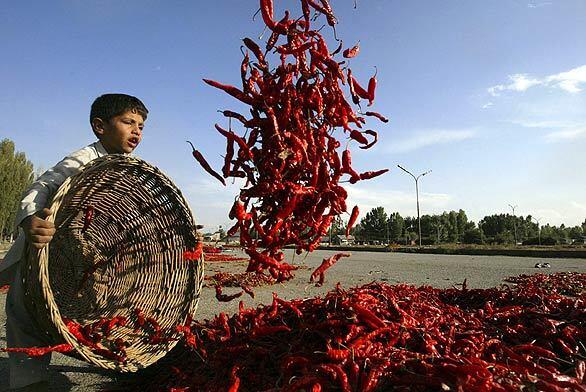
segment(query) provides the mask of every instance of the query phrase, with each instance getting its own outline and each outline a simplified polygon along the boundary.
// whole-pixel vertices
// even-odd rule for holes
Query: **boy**
[[[24,303],[20,263],[27,240],[34,248],[41,249],[50,242],[55,232],[54,224],[44,220],[50,212],[46,205],[66,178],[78,173],[83,165],[99,157],[109,154],[131,154],[142,140],[142,130],[149,111],[138,98],[123,94],[106,94],[97,98],[92,104],[90,114],[90,124],[98,141],[69,155],[38,178],[25,193],[15,220],[22,231],[0,265],[0,285],[10,283],[10,288],[6,301],[6,331],[8,347],[22,347],[45,346],[49,344],[35,330],[33,318],[26,310]],[[38,358],[30,358],[23,354],[9,353],[10,381],[10,388],[31,391],[46,390],[48,386],[48,367],[51,354]]]

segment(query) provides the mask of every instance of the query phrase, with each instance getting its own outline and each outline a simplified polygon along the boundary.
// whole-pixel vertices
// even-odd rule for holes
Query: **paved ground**
[[[322,258],[332,255],[334,251],[316,251],[305,259],[296,256],[294,263],[302,265],[295,278],[286,284],[256,288],[256,299],[244,298],[248,305],[253,306],[260,303],[270,303],[272,299],[272,292],[276,291],[280,297],[288,299],[312,297],[327,292],[339,281],[345,287],[357,286],[376,280],[385,281],[391,284],[406,282],[415,285],[429,285],[440,288],[461,284],[466,279],[469,287],[474,288],[494,287],[502,283],[504,278],[521,274],[550,273],[565,271],[586,273],[586,259],[543,259],[519,257],[493,256],[457,256],[362,252],[355,252],[350,259],[343,258],[328,272],[324,286],[320,288],[308,283],[311,272],[320,262]],[[50,391],[94,391],[110,389],[115,385],[115,373],[102,370],[60,354],[54,354],[51,368],[52,376]],[[232,313],[237,310],[238,300],[227,304],[217,302],[212,289],[204,288],[201,302],[198,308],[197,319],[210,318],[221,311]],[[231,272],[240,272],[244,270],[245,263],[234,262],[230,263],[206,263],[206,274],[210,275],[218,271]],[[5,391],[8,374],[6,354],[0,353],[0,391]],[[0,347],[5,347],[5,316],[4,309],[5,295],[0,294]],[[533,266],[539,262],[549,262],[551,269],[537,269]],[[292,253],[289,249],[287,254],[289,261]],[[224,289],[224,293],[231,294],[230,289]]]

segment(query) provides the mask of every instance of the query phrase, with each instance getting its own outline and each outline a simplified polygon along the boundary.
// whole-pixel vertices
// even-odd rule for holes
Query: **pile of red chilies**
[[[525,275],[525,274],[515,277],[510,277],[504,280],[513,283],[521,284],[525,287],[530,287],[534,286],[556,293],[563,295],[577,296],[586,293],[586,274],[583,274],[575,272],[568,272],[563,274],[549,274]]]
[[[205,262],[224,262],[241,261],[245,261],[250,260],[247,258],[239,257],[230,255],[213,253],[215,254],[207,254],[206,252],[205,257]]]
[[[212,246],[203,246],[203,251],[206,255],[206,256],[210,254],[215,254],[222,253],[222,250],[223,249]]]
[[[257,273],[231,273],[219,272],[211,276],[206,276],[204,280],[209,281],[208,286],[237,287],[242,287],[243,285],[251,287],[256,287],[266,285],[271,285],[276,283],[276,280],[270,276]]]
[[[443,289],[374,283],[348,290],[338,287],[322,298],[286,301],[275,296],[272,305],[249,309],[243,307],[232,317],[221,314],[210,321],[198,322],[179,328],[186,338],[187,345],[134,381],[140,383],[131,387],[137,390],[200,391],[309,391],[333,390],[346,391],[518,391],[523,389],[545,391],[585,391],[586,371],[586,296],[570,297],[551,292],[537,285],[521,282],[518,286],[487,289]],[[559,274],[561,280],[567,275]]]
[[[83,325],[63,317],[63,322],[79,344],[90,348],[93,353],[121,363],[127,362],[126,348],[130,345],[123,337],[111,338],[115,331],[123,327],[129,327],[133,322],[134,332],[143,335],[143,343],[156,345],[176,338],[171,337],[172,333],[165,331],[153,317],[148,317],[139,309],[134,309],[131,320],[123,316],[116,316],[109,318],[104,317],[94,322]],[[52,352],[68,353],[74,350],[72,345],[65,343],[44,347],[10,348],[4,348],[0,351],[24,353],[31,357],[42,356]]]
[[[337,50],[331,51],[319,31],[310,27],[312,12],[324,16],[331,27],[336,21],[328,0],[301,0],[302,17],[290,17],[289,10],[278,22],[274,17],[272,0],[260,0],[262,19],[271,33],[264,50],[250,38],[244,38],[244,57],[240,67],[242,88],[204,79],[209,85],[224,91],[249,107],[249,116],[223,109],[222,114],[230,119],[228,129],[216,124],[216,129],[228,141],[221,175],[212,169],[199,151],[193,149],[194,156],[207,171],[225,184],[224,178],[244,178],[246,182],[232,208],[229,217],[238,221],[227,234],[240,233],[240,243],[250,257],[248,271],[267,271],[279,281],[289,280],[295,267],[285,262],[282,249],[285,245],[294,244],[298,253],[315,250],[335,217],[347,211],[346,201],[347,192],[340,184],[343,177],[351,183],[372,178],[385,173],[388,169],[358,173],[352,167],[350,151],[347,146],[340,155],[338,151],[342,144],[333,134],[337,127],[348,133],[349,141],[356,141],[362,149],[370,148],[377,140],[377,131],[362,129],[366,122],[365,116],[373,116],[386,122],[386,118],[375,112],[356,113],[347,100],[341,85],[348,86],[353,102],[357,104],[366,99],[371,106],[375,97],[376,77],[372,76],[366,89],[358,83],[344,61],[339,62],[335,57],[342,50],[342,42]],[[231,124],[235,121],[240,122],[247,131],[243,137],[231,130]],[[357,46],[342,52],[346,59],[354,57],[359,51]],[[358,208],[354,207],[349,222],[348,231],[358,216]],[[276,67],[269,65],[269,53],[279,57]],[[250,234],[253,229],[259,235],[254,239]]]

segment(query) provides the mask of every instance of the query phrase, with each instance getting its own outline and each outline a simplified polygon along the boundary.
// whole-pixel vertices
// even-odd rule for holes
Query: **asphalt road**
[[[343,258],[327,272],[325,285],[319,288],[309,283],[309,277],[313,269],[319,265],[322,259],[337,252],[331,251],[316,251],[306,258],[296,256],[293,263],[301,266],[293,280],[284,284],[255,288],[256,298],[241,297],[249,307],[271,302],[273,290],[284,299],[315,297],[332,289],[338,281],[345,287],[359,286],[374,281],[384,281],[390,284],[405,283],[416,285],[429,285],[440,288],[445,288],[459,285],[466,279],[469,288],[486,288],[501,285],[506,277],[525,274],[565,272],[575,272],[586,273],[586,259],[547,259],[499,256],[465,256],[364,252],[354,252],[350,258]],[[54,354],[51,366],[52,378],[49,391],[96,391],[116,388],[116,374],[89,365],[85,363],[60,354]],[[196,316],[199,319],[208,319],[221,312],[233,313],[238,309],[238,300],[228,303],[219,303],[212,288],[204,288]],[[241,262],[206,263],[206,275],[211,275],[217,272],[243,272],[247,263]],[[7,355],[0,352],[0,391],[7,391],[8,368]],[[4,305],[6,295],[0,293],[0,347],[6,346]],[[536,269],[534,264],[547,262],[552,266],[548,269]],[[238,289],[225,288],[223,293],[230,294]],[[287,259],[291,261],[292,250],[287,250]]]

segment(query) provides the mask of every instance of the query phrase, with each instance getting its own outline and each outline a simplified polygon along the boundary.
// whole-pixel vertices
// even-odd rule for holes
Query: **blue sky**
[[[511,212],[508,204],[517,205],[516,214],[540,217],[542,223],[578,225],[586,218],[586,26],[586,1],[580,0],[435,1],[359,0],[355,10],[352,0],[334,0],[334,9],[340,22],[337,31],[347,47],[361,41],[361,54],[350,63],[354,74],[365,84],[377,66],[379,83],[374,108],[392,118],[388,124],[369,123],[379,131],[379,143],[369,151],[356,150],[353,156],[358,171],[386,168],[393,169],[383,177],[349,186],[349,205],[358,204],[363,212],[380,205],[404,215],[416,215],[414,181],[395,166],[399,163],[416,174],[433,169],[420,183],[421,213],[430,214],[462,208],[474,222],[489,214]],[[162,168],[181,188],[199,221],[210,229],[230,223],[226,215],[240,184],[223,187],[201,170],[193,160],[185,140],[193,140],[215,168],[220,168],[226,144],[213,127],[215,122],[225,123],[216,109],[241,109],[234,100],[201,82],[202,77],[238,84],[241,37],[257,38],[262,32],[261,19],[251,20],[259,2],[235,0],[208,2],[164,1],[64,0],[60,1],[5,2],[0,11],[0,44],[3,54],[0,64],[0,138],[11,138],[36,166],[47,169],[70,152],[94,141],[88,120],[89,108],[95,96],[108,92],[124,92],[140,97],[151,111],[137,155]],[[287,7],[299,15],[297,0],[275,0],[277,16]]]

